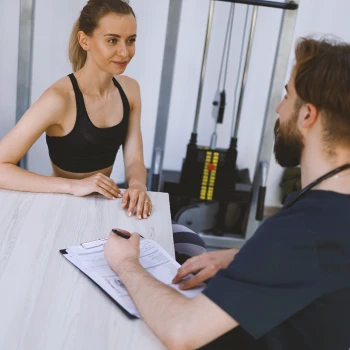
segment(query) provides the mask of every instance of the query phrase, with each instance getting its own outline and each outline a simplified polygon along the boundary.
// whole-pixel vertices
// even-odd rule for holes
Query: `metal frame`
[[[241,89],[239,98],[238,103],[235,122],[231,123],[234,125],[233,132],[230,136],[237,140],[240,121],[243,104],[243,101],[245,96],[245,92],[249,70],[253,43],[255,35],[256,25],[258,13],[258,8],[259,8],[256,4],[253,9],[250,32],[248,40],[246,57],[245,60],[243,74],[242,78]],[[243,39],[244,42],[244,36]]]
[[[274,1],[258,0],[215,0],[218,1],[243,4],[249,5],[253,5],[257,6],[274,8],[288,10],[294,10],[298,8],[298,1],[292,1],[278,2]]]
[[[215,2],[214,0],[210,0],[209,11],[209,15],[207,24],[207,28],[204,49],[202,63],[202,68],[201,72],[199,88],[198,93],[196,109],[195,114],[194,125],[192,133],[197,135],[199,117],[202,98],[202,93],[203,89],[206,70],[206,66],[207,62],[211,31],[214,14],[214,8]]]
[[[163,158],[163,154],[165,146],[167,129],[168,123],[174,72],[177,44],[180,22],[182,4],[182,0],[170,0],[169,6],[167,27],[163,63],[158,108],[157,115],[157,119],[155,131],[151,170],[149,174],[148,183],[148,188],[154,191],[158,191],[161,182],[160,177],[162,172]]]
[[[237,235],[229,234],[221,237],[205,234],[200,234],[208,246],[219,248],[241,247],[254,233],[261,222],[255,220],[257,207],[259,188],[262,182],[261,165],[263,162],[268,169],[272,153],[273,145],[273,126],[276,118],[275,113],[275,108],[281,100],[281,93],[284,86],[293,37],[297,14],[295,10],[299,7],[300,0],[279,2],[275,2],[262,0],[214,0],[217,1],[231,2],[243,4],[278,8],[284,10],[281,21],[279,36],[267,104],[256,165],[254,170],[253,191],[252,201],[249,210],[249,216],[244,240]],[[177,36],[173,34],[173,42],[167,41],[167,45],[165,49],[163,70],[159,100],[158,117],[154,145],[154,151],[150,181],[151,185],[154,166],[155,155],[160,152],[164,153],[166,130],[170,104],[170,98],[173,79],[173,67],[174,69]],[[176,8],[173,14],[169,11],[167,34],[172,32],[175,28],[179,28],[180,16],[180,9],[182,0],[170,0],[170,8]],[[161,172],[163,157],[158,157],[160,163],[156,166]],[[164,70],[169,70],[169,74],[165,74]],[[176,3],[180,3],[177,7]]]
[[[283,89],[285,82],[290,53],[291,51],[293,38],[297,15],[297,11],[284,11],[282,16],[278,42],[269,92],[267,105],[264,120],[256,166],[254,173],[253,186],[252,190],[253,195],[246,232],[246,239],[248,239],[252,236],[259,225],[259,222],[255,220],[258,198],[258,194],[262,179],[261,176],[261,166],[262,162],[266,162],[268,172],[274,142],[273,133],[274,126],[276,119],[276,106],[280,103]],[[299,4],[300,0],[295,1]]]
[[[20,18],[19,37],[18,60],[17,90],[16,113],[16,124],[30,106],[31,98],[32,67],[33,49],[33,40],[35,8],[35,0],[20,0]],[[20,166],[25,169],[27,169],[27,156],[25,155],[20,162]]]

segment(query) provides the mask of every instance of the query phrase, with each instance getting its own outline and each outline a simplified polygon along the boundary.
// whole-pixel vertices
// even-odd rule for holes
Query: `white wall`
[[[166,169],[180,169],[192,128],[195,111],[208,10],[210,0],[183,0],[183,5],[172,95],[164,163]],[[146,166],[150,165],[151,161],[164,47],[169,0],[130,0],[138,18],[138,31],[137,54],[125,73],[138,80],[141,86],[143,104],[142,125]],[[262,121],[264,114],[276,43],[281,12],[273,9],[259,8],[257,31],[253,48],[253,53],[239,131],[238,164],[240,168],[248,167],[253,174],[256,158]],[[46,88],[59,78],[71,72],[67,51],[68,40],[72,26],[87,0],[61,0],[57,2],[50,0],[36,0],[36,18],[34,36],[33,76],[32,89],[32,103],[36,100]],[[1,48],[6,47],[6,52],[0,54],[0,113],[0,138],[14,125],[16,66],[18,22],[19,0],[0,0],[0,29],[9,33],[0,37]],[[335,34],[349,41],[348,18],[350,11],[350,2],[346,0],[301,0],[295,34],[295,38],[317,32]],[[199,126],[199,144],[208,145],[214,125],[211,115],[212,102],[216,88],[228,13],[229,3],[216,2],[215,15],[207,71],[203,93]],[[218,128],[218,147],[228,147],[233,109],[232,97],[238,66],[238,62],[245,10],[245,6],[236,4],[236,10],[227,89],[227,105],[224,124]],[[45,141],[42,136],[30,151],[28,161],[30,170],[44,174],[50,174],[50,166]],[[267,205],[277,205],[279,201],[278,184],[283,170],[272,162],[269,174],[267,200]],[[119,182],[123,179],[123,168],[121,156],[119,154],[112,177]]]
[[[0,0],[0,84],[0,139],[15,125],[16,117],[16,100],[17,78],[17,67],[18,45],[19,21],[19,6],[20,0]]]
[[[71,72],[68,57],[68,40],[74,21],[78,18],[80,10],[86,1],[54,1],[36,0],[35,11],[34,44],[33,42],[33,66],[32,89],[32,103],[34,103],[47,88],[55,81]],[[50,175],[52,170],[49,160],[47,148],[44,134],[33,146],[28,154],[28,167],[30,171],[46,175]]]
[[[350,42],[349,20],[350,6],[350,0],[335,0],[331,1],[325,0],[301,0],[297,20],[294,37],[294,43],[298,38],[313,35],[317,37],[327,34],[331,34],[339,37],[348,42]],[[272,156],[270,167],[268,181],[268,189],[266,199],[266,205],[276,205],[280,203],[279,184],[283,170],[279,165],[278,166]],[[285,81],[287,81],[293,66],[294,52],[292,51],[290,59],[289,70]]]

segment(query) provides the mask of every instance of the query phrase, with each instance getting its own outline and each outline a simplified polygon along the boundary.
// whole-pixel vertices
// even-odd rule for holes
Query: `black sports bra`
[[[118,89],[123,103],[123,118],[121,122],[114,126],[106,128],[97,128],[91,121],[87,113],[84,101],[83,95],[80,90],[76,79],[73,73],[69,75],[75,94],[77,109],[76,121],[73,130],[68,134],[62,137],[58,137],[46,135],[46,141],[48,148],[51,161],[60,168],[66,171],[77,173],[91,172],[103,169],[112,166],[119,148],[125,141],[128,125],[130,110],[130,106],[127,98],[122,88],[114,77],[113,82]]]

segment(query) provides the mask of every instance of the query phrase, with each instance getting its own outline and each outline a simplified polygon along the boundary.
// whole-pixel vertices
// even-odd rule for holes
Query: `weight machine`
[[[210,0],[209,11],[202,66],[194,125],[183,166],[179,183],[172,191],[182,197],[187,197],[187,205],[177,216],[182,218],[184,224],[195,220],[205,223],[214,219],[213,215],[217,216],[219,234],[200,234],[209,246],[220,248],[239,247],[252,236],[263,217],[267,176],[269,163],[273,147],[273,126],[275,119],[275,107],[280,101],[292,43],[298,5],[300,1],[288,1],[282,2],[255,0]],[[237,4],[253,5],[253,11],[236,115],[232,122],[231,142],[228,149],[216,149],[216,127],[209,147],[197,146],[197,131],[210,37],[212,26],[215,1],[231,2],[231,11],[229,16],[233,21],[232,5]],[[258,11],[259,6],[277,8],[283,10],[274,65],[258,153],[252,184],[240,183],[236,168],[238,131],[247,80]],[[152,164],[149,175],[148,188],[158,192],[163,181],[163,159],[176,53],[176,48],[182,4],[182,0],[170,0],[163,67],[162,72]],[[238,235],[234,233],[225,234],[225,216],[231,203],[239,202],[245,208],[245,212],[242,225],[244,233]],[[223,111],[225,104],[225,96],[223,92],[216,96],[217,117],[216,124],[222,121]],[[167,188],[171,195],[171,186]],[[196,200],[191,202],[190,198]]]

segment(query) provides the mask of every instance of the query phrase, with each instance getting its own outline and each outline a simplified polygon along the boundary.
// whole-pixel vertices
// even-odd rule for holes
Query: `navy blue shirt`
[[[329,191],[313,190],[303,196],[290,208],[281,210],[278,214],[266,220],[240,251],[227,269],[220,270],[210,282],[203,293],[234,318],[239,323],[242,330],[259,349],[280,350],[299,350],[303,349],[332,350],[350,350],[350,196]],[[240,349],[233,338],[217,349]],[[255,348],[250,345],[249,349]]]

